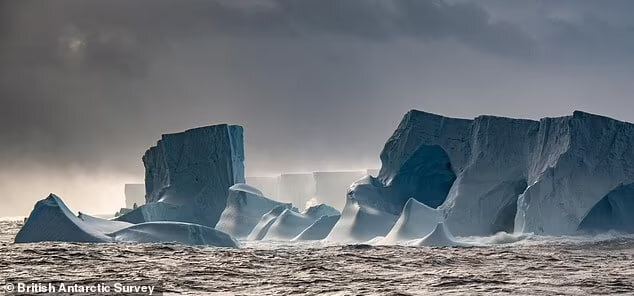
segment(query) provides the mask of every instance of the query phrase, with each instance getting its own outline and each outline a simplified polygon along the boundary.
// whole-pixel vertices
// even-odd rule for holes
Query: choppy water
[[[138,281],[161,282],[161,286],[168,291],[192,295],[285,295],[289,294],[364,295],[436,295],[511,294],[534,295],[634,294],[634,237],[605,236],[596,238],[560,238],[532,237],[520,242],[489,247],[465,248],[417,248],[413,247],[353,245],[341,246],[262,244],[245,243],[243,248],[234,250],[166,244],[93,244],[59,243],[13,244],[13,238],[22,223],[0,221],[0,291],[6,283],[29,282],[60,282],[84,284],[94,284],[107,281],[134,282]]]

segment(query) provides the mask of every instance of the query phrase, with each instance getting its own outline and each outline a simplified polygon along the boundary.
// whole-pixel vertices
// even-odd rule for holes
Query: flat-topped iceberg
[[[406,114],[396,130],[387,142],[381,154],[382,166],[377,178],[363,178],[351,186],[348,195],[350,210],[346,209],[329,238],[355,236],[362,238],[386,235],[385,225],[392,223],[392,216],[400,214],[407,200],[411,198],[432,208],[437,207],[445,216],[444,225],[459,236],[489,235],[502,231],[558,235],[575,234],[586,216],[590,214],[589,219],[611,215],[613,220],[628,221],[621,213],[633,212],[634,204],[620,198],[618,203],[606,197],[621,184],[634,183],[634,125],[609,118],[576,111],[572,116],[542,119],[538,121],[488,116],[480,116],[472,120],[450,118],[414,110]],[[355,216],[364,208],[372,209],[377,217],[383,215],[385,220],[371,222],[380,226],[360,237],[350,227],[360,224]],[[619,211],[606,211],[606,204],[617,205]],[[400,223],[393,232],[403,231]]]
[[[222,247],[237,247],[235,240],[229,235],[215,229],[195,224],[176,222],[154,222],[138,224],[133,224],[125,222],[108,220],[90,216],[82,213],[76,216],[72,212],[59,197],[51,193],[47,198],[38,201],[24,225],[15,237],[15,243],[25,243],[49,241],[68,242],[100,243],[123,242],[138,242],[142,243],[149,242],[174,242],[186,244],[198,244]]]
[[[163,135],[156,145],[147,150],[143,158],[145,169],[146,204],[118,218],[118,220],[136,223],[155,221],[174,221],[194,223],[212,227],[216,225],[226,205],[229,187],[237,183],[244,183],[244,164],[243,131],[242,126],[221,124],[188,130],[180,133]]]

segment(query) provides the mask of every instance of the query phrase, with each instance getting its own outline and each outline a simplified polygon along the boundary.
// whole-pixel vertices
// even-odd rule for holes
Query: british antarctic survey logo
[[[62,293],[66,295],[81,294],[106,294],[110,295],[114,294],[131,295],[162,295],[162,291],[158,291],[156,284],[131,284],[118,282],[108,283],[85,284],[69,283],[20,283],[6,283],[3,290],[7,293],[47,294],[56,293]]]

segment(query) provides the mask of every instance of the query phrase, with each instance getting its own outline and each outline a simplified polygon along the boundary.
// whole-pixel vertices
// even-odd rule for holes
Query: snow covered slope
[[[50,241],[73,242],[107,242],[112,240],[89,223],[75,216],[59,197],[51,193],[48,197],[37,202],[33,210],[24,225],[16,235],[15,242],[20,243]]]
[[[248,240],[262,240],[267,233],[272,224],[273,224],[281,213],[290,208],[285,204],[276,207],[272,209],[261,217],[259,221],[248,236]]]
[[[156,222],[137,224],[132,224],[125,222],[102,219],[81,213],[76,217],[58,196],[51,194],[46,198],[38,201],[23,227],[19,231],[15,239],[15,243],[22,243],[50,241],[98,243],[118,242],[122,241],[129,242],[177,242],[187,244],[201,244],[225,247],[238,247],[231,236],[215,229],[195,224],[175,222]]]
[[[189,222],[212,227],[216,225],[225,206],[228,194],[228,188],[237,183],[244,183],[244,169],[243,130],[241,126],[221,124],[188,130],[180,133],[163,135],[156,145],[148,150],[143,157],[146,173],[145,181],[147,200],[147,204],[128,214],[117,218],[122,221],[137,222],[128,219],[143,217],[148,221],[158,221],[163,220],[172,221]],[[163,205],[156,207],[150,205],[154,203],[163,203]]]
[[[379,236],[383,236],[388,233],[398,218],[398,216],[392,213],[393,203],[385,199],[383,193],[383,187],[377,179],[370,176],[366,176],[351,185],[346,198],[346,202],[340,218],[332,230],[326,238],[327,241],[342,242],[364,242]]]
[[[429,234],[419,240],[415,241],[414,244],[416,246],[439,247],[449,247],[468,246],[467,244],[457,241],[449,231],[443,222],[439,222]]]
[[[432,208],[412,198],[411,198],[406,204],[399,218],[388,234],[385,237],[382,242],[387,244],[421,238],[431,233],[439,222],[444,221],[443,213],[441,211]]]
[[[108,235],[116,242],[158,243],[165,242],[173,242],[191,245],[211,245],[219,247],[229,247],[233,248],[238,247],[237,243],[230,235],[212,228],[196,224],[177,222],[164,221],[162,222],[148,222],[137,224],[131,226],[117,231]]]
[[[290,208],[292,204],[284,204],[267,198],[256,188],[246,184],[238,183],[229,188],[229,194],[227,200],[227,204],[215,228],[239,238],[247,237],[260,220],[262,216],[274,208],[281,205],[285,205]]]
[[[317,240],[320,240],[326,238],[333,228],[341,216],[339,214],[332,216],[323,216],[318,219],[294,238],[293,237],[292,241]]]

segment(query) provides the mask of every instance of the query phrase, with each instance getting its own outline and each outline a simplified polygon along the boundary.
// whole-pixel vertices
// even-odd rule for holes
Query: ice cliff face
[[[445,225],[456,235],[487,235],[502,231],[518,231],[551,234],[573,234],[593,207],[620,184],[634,183],[634,125],[577,111],[571,116],[534,121],[481,115],[473,120],[455,119],[413,110],[406,114],[395,132],[387,142],[381,154],[382,168],[377,178],[366,177],[353,184],[348,193],[351,209],[344,209],[342,217],[329,237],[337,236],[335,232],[355,233],[350,227],[359,224],[359,209],[375,210],[388,215],[399,215],[409,197],[432,207],[438,206],[445,217]],[[357,237],[382,236],[388,234],[384,227],[374,227],[374,231]],[[628,208],[632,204],[620,202],[620,208]],[[383,224],[394,224],[391,218],[385,220]]]
[[[147,204],[128,214],[121,216],[120,220],[136,223],[146,221],[157,221],[162,220],[188,222],[214,227],[218,221],[225,207],[228,194],[228,188],[237,183],[244,183],[244,167],[243,130],[241,126],[221,124],[193,129],[180,133],[163,135],[156,145],[148,150],[143,157],[146,172],[145,183]]]
[[[588,232],[597,232],[601,231],[612,230],[634,233],[634,216],[632,212],[634,208],[634,182],[626,185],[621,185],[609,193],[594,206],[586,216],[579,226],[580,230]]]

